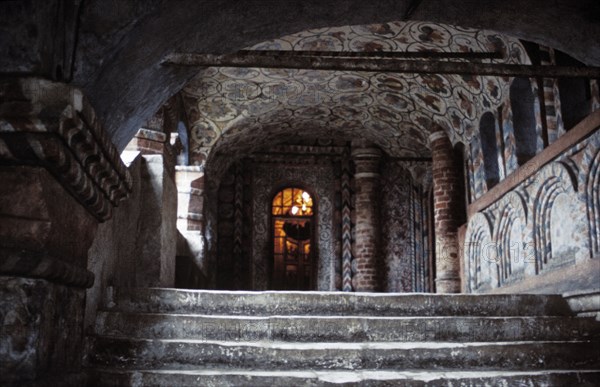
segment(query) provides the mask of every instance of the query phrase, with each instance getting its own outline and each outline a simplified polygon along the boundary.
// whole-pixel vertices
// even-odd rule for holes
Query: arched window
[[[300,188],[285,188],[276,194],[272,202],[273,265],[271,287],[275,290],[313,290],[315,267],[313,261],[314,239],[313,235],[314,219],[313,199],[309,193]]]
[[[589,79],[579,78],[559,78],[558,82],[561,110],[565,130],[569,130],[585,117],[591,113],[591,92]],[[556,65],[561,66],[582,66],[582,63],[567,55],[559,51],[555,52]]]
[[[498,149],[496,138],[496,120],[494,116],[491,112],[486,112],[482,117],[480,121],[480,137],[483,156],[486,183],[488,190],[495,186],[499,181]]]
[[[529,78],[515,78],[512,83],[510,89],[510,100],[513,117],[513,123],[516,146],[516,154],[518,165],[522,165],[536,155],[537,142],[536,125],[534,106],[535,99],[532,90]]]

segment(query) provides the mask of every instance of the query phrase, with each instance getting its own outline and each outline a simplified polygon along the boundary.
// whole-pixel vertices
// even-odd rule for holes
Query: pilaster
[[[461,199],[459,185],[461,181],[454,166],[453,151],[452,145],[447,135],[440,127],[430,135],[429,141],[431,145],[433,178],[434,222],[435,244],[436,289],[437,293],[460,293],[460,264],[458,250],[458,236],[459,218],[456,213],[457,209],[461,208],[460,203]]]

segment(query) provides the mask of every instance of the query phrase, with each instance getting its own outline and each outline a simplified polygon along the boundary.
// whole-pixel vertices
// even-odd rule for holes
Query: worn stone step
[[[288,387],[295,386],[397,386],[426,387],[461,386],[465,387],[486,386],[513,386],[560,387],[573,386],[594,387],[600,385],[600,372],[592,370],[588,371],[568,371],[562,370],[518,372],[510,371],[443,371],[439,372],[361,371],[273,371],[221,370],[184,371],[162,370],[141,370],[137,371],[106,369],[90,369],[90,386],[190,386],[221,387],[234,386],[238,387],[277,386]]]
[[[354,370],[364,369],[415,370],[421,369],[438,370],[465,369],[498,370],[575,369],[600,369],[600,342],[528,342],[494,343],[387,342],[371,343],[311,343],[307,344],[276,342],[241,343],[233,342],[208,342],[196,340],[156,340],[121,338],[90,337],[87,342],[88,354],[87,363],[93,366],[145,369],[188,369],[229,367],[251,369],[259,369],[268,364],[270,369],[293,370],[309,369]]]
[[[461,294],[451,295],[429,294],[354,293],[340,292],[265,292],[189,290],[151,288],[123,289],[117,288],[108,294],[105,309],[131,312],[238,315],[366,315],[389,316],[453,316],[457,315],[476,316],[566,316],[573,315],[566,301],[559,295],[483,295]]]
[[[96,334],[103,335],[138,338],[184,339],[239,341],[341,342],[390,341],[454,341],[458,342],[525,341],[548,341],[589,340],[600,336],[600,325],[592,318],[558,317],[391,317],[353,316],[272,316],[268,317],[234,316],[210,316],[200,315],[99,312],[96,323]]]

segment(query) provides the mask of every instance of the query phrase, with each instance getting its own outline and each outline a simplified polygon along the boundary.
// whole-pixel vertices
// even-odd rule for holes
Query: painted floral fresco
[[[252,68],[206,68],[186,86],[183,93],[187,112],[190,121],[192,162],[202,165],[214,149],[222,149],[228,153],[246,153],[292,135],[327,137],[368,137],[390,155],[398,157],[419,157],[429,155],[427,139],[434,122],[446,129],[452,141],[470,142],[483,112],[495,109],[508,99],[508,78],[452,75],[404,74]],[[520,41],[493,32],[422,22],[394,22],[383,24],[329,28],[306,31],[255,45],[252,50],[303,50],[377,52],[434,51],[439,52],[501,52],[503,59],[486,60],[496,63],[530,63]]]

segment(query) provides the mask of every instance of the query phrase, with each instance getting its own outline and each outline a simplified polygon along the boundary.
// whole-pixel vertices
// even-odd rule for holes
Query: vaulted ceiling
[[[375,142],[394,157],[425,157],[429,155],[427,141],[432,125],[437,124],[446,130],[453,142],[468,142],[484,112],[496,109],[508,96],[508,77],[412,74],[250,68],[212,68],[203,69],[182,91],[190,124],[192,160],[203,163],[215,149],[230,155],[242,155],[269,144],[297,137],[363,137]],[[390,52],[500,52],[504,58],[484,60],[493,63],[528,64],[529,60],[522,44],[516,39],[493,32],[424,22],[393,22],[382,24],[338,27],[310,30],[257,44],[248,49],[255,50]]]

